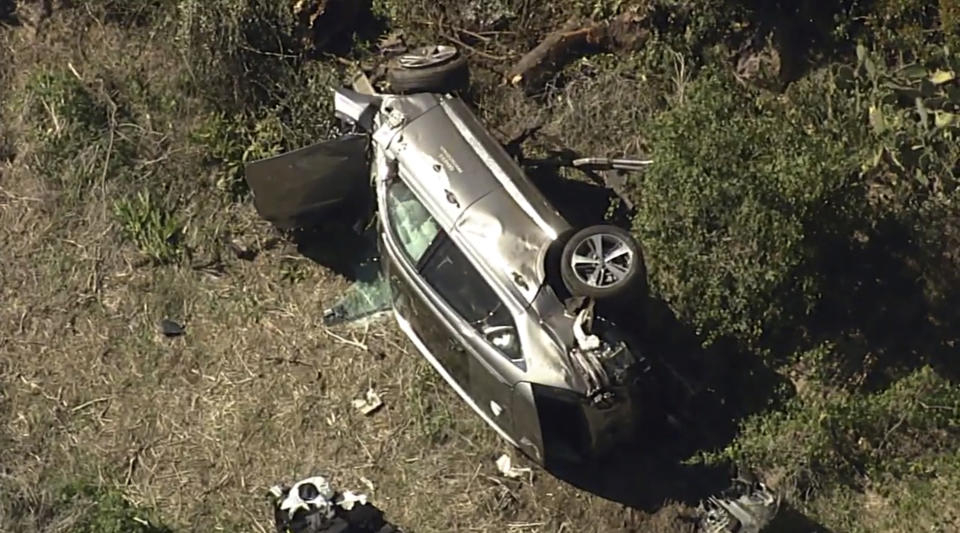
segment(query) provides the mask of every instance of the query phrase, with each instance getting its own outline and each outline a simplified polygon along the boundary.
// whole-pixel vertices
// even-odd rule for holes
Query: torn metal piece
[[[296,513],[301,510],[308,512],[317,511],[329,518],[334,515],[331,503],[334,493],[326,479],[320,476],[314,476],[296,483],[288,490],[279,504],[279,510],[287,513],[288,518],[293,518]],[[280,486],[273,486],[269,492],[277,498],[283,497],[284,491]]]
[[[596,157],[576,158],[571,163],[572,167],[588,170],[619,170],[638,171],[649,165],[653,164],[653,160],[629,159],[616,159]]]
[[[363,415],[368,416],[375,412],[383,406],[382,400],[378,393],[375,392],[371,387],[366,393],[364,399],[355,399],[352,403],[353,407],[360,411]]]
[[[496,461],[496,465],[499,472],[505,477],[512,479],[516,479],[521,477],[526,474],[532,474],[532,469],[525,467],[516,467],[512,465],[512,461],[509,455],[503,453]]]
[[[712,496],[700,504],[697,511],[701,514],[698,533],[759,533],[772,522],[778,511],[781,502],[779,494],[761,482],[737,479],[731,487],[718,496]]]
[[[595,335],[586,333],[584,329],[588,330],[592,327],[594,303],[592,300],[578,313],[574,322],[573,329],[578,346],[582,350],[587,351],[594,350],[600,347],[600,339]]]

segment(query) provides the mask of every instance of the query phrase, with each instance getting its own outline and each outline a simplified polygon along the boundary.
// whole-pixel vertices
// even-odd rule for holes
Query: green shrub
[[[784,475],[783,488],[801,494],[809,490],[819,492],[850,484],[857,486],[871,479],[879,480],[884,477],[926,479],[938,473],[930,467],[954,452],[955,440],[960,432],[960,389],[925,366],[902,379],[885,391],[867,395],[827,389],[813,377],[783,411],[755,415],[744,422],[737,438],[723,453],[725,457],[770,472],[779,472]],[[804,355],[809,365],[812,359],[833,359],[836,355],[823,348]]]
[[[275,79],[283,76],[292,63],[299,59],[301,47],[296,37],[297,23],[291,3],[266,0],[184,0],[179,3],[176,18],[176,42],[188,66],[192,80],[190,89],[220,108],[239,108],[264,98],[264,91],[271,91]]]
[[[333,90],[340,82],[339,73],[331,67],[318,63],[310,63],[285,78],[272,96],[273,104],[229,115],[223,112],[209,114],[192,133],[193,141],[203,149],[206,161],[216,167],[215,176],[217,187],[239,199],[248,192],[243,177],[243,166],[250,162],[331,138],[340,130],[333,112]]]
[[[273,104],[229,115],[223,112],[211,113],[192,133],[193,140],[203,148],[206,161],[216,167],[216,186],[237,198],[242,197],[247,191],[242,169],[246,163],[333,137],[339,131],[332,107],[333,89],[340,81],[339,73],[331,67],[317,63],[310,63],[293,72],[280,83],[272,96]]]
[[[120,224],[124,235],[138,247],[140,251],[157,263],[166,263],[178,259],[180,255],[179,241],[181,233],[181,226],[178,220],[147,191],[138,193],[135,197],[122,199],[114,203],[114,213]]]
[[[754,345],[764,333],[790,326],[790,320],[803,313],[818,300],[817,276],[806,269],[817,252],[808,240],[818,227],[845,224],[849,178],[857,172],[856,162],[844,146],[790,118],[779,102],[760,103],[753,94],[722,75],[703,74],[688,88],[685,101],[654,119],[647,128],[654,162],[635,184],[638,191],[635,231],[645,247],[653,286],[684,320],[694,325],[708,342],[729,335]]]
[[[218,189],[229,193],[236,198],[243,196],[247,191],[243,178],[244,163],[277,154],[281,151],[281,134],[278,122],[274,116],[258,121],[250,119],[243,113],[228,117],[223,113],[214,113],[208,117],[193,134],[193,140],[202,146],[205,150],[204,158],[211,164],[216,165],[215,182]]]
[[[864,221],[873,228],[895,224],[907,235],[899,242],[890,242],[890,252],[902,256],[914,271],[912,277],[925,280],[931,296],[948,291],[955,291],[956,273],[960,260],[953,251],[960,245],[960,235],[955,222],[960,214],[956,206],[960,196],[960,96],[960,54],[942,47],[920,55],[919,62],[886,64],[881,54],[860,47],[857,65],[835,65],[813,72],[788,90],[787,95],[795,120],[805,120],[807,127],[818,130],[859,158],[859,178],[866,190],[864,205],[869,209]]]

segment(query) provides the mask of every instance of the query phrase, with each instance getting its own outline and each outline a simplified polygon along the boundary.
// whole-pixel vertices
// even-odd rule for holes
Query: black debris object
[[[165,337],[172,338],[181,336],[185,334],[185,327],[182,325],[170,319],[163,319],[160,323],[161,332]]]

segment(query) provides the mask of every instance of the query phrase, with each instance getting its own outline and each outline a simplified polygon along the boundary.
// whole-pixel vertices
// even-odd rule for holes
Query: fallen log
[[[570,21],[558,30],[551,33],[539,44],[523,56],[506,74],[505,81],[511,84],[523,87],[528,94],[538,92],[554,74],[577,55],[590,48],[605,50],[632,50],[644,45],[649,35],[649,17],[634,10],[630,10],[610,19],[598,22],[592,22],[585,25],[575,20]]]

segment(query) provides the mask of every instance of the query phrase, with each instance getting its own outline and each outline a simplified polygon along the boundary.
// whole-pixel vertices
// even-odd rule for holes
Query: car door
[[[502,429],[512,435],[514,430],[514,420],[511,407],[513,383],[519,380],[517,376],[523,363],[514,317],[499,296],[451,238],[442,233],[421,268],[421,275],[432,290],[430,297],[436,300],[450,327],[450,335],[465,353],[469,355],[467,363],[469,379],[466,388],[478,410]]]
[[[271,157],[251,162],[244,166],[245,179],[253,194],[255,207],[261,216],[281,228],[304,228],[330,221],[343,222],[348,226],[367,215],[372,197],[369,180],[370,170],[368,154],[369,136],[360,134],[350,134]]]
[[[513,317],[487,282],[463,253],[430,215],[411,190],[398,178],[385,188],[386,239],[400,249],[399,257],[393,257],[391,244],[385,245],[384,264],[393,294],[394,306],[402,321],[400,325],[409,327],[432,361],[461,396],[505,437],[512,442],[513,422],[510,410],[511,381],[501,373],[497,365],[489,362],[512,364],[504,351],[515,356],[519,354]]]
[[[382,250],[384,269],[391,288],[394,309],[409,326],[427,350],[461,387],[469,382],[468,358],[463,347],[450,333],[450,326],[444,323],[438,310],[431,305],[423,282],[417,280],[419,267],[423,264],[429,251],[442,233],[441,228],[402,180],[396,179],[385,190],[385,209],[386,229],[390,234],[384,237],[395,243],[399,253],[390,253],[390,247]]]

